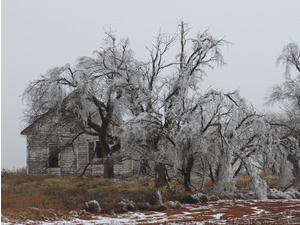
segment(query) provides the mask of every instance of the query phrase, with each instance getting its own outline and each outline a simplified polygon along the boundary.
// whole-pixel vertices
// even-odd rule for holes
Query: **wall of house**
[[[77,175],[80,175],[86,166],[88,162],[88,142],[94,141],[98,141],[98,137],[87,135],[81,135],[83,136],[78,139],[77,147],[78,145],[78,168]],[[130,160],[126,160],[121,163],[116,162],[114,165],[114,171],[115,175],[130,175],[134,174],[133,167],[134,162]],[[91,163],[91,164],[87,169],[85,173],[85,174],[90,175],[102,176],[104,173],[104,168],[102,159],[100,159],[94,158]]]
[[[38,141],[35,141],[39,139],[38,138],[37,136],[28,135],[27,138],[27,169],[29,174],[46,174],[47,172],[47,161],[48,159],[47,148],[44,147],[43,144]]]
[[[49,144],[54,144],[63,145],[69,141],[72,135],[68,131],[64,130],[64,138],[61,138],[60,135],[54,136],[50,138],[45,139],[36,135],[28,135],[27,138],[28,142],[27,147],[27,165],[29,174],[46,174],[60,176],[72,175],[77,176],[81,174],[88,163],[88,142],[93,141],[97,141],[97,137],[87,135],[83,135],[74,142],[72,146],[66,148],[60,152],[59,157],[59,168],[48,168],[49,151]],[[128,160],[121,163],[116,163],[114,166],[114,171],[116,175],[131,175],[136,172],[136,163],[130,160]],[[98,159],[93,159],[85,174],[90,175],[103,175],[104,171],[102,160]]]
[[[49,168],[49,144],[53,145],[64,146],[71,141],[75,134],[80,131],[80,127],[77,127],[72,115],[64,115],[64,117],[57,118],[57,112],[53,112],[48,114],[47,114],[36,121],[21,132],[22,135],[27,135],[27,169],[29,174],[47,174],[60,176],[71,175],[79,176],[82,173],[89,162],[88,145],[88,141],[97,141],[98,137],[85,134],[81,135],[78,139],[74,141],[72,145],[65,148],[59,154],[59,168]],[[115,164],[114,169],[115,174],[132,174],[137,169],[132,165],[134,164],[131,160]],[[86,171],[86,174],[97,175],[103,175],[103,165],[99,159],[94,159]],[[100,117],[98,113],[92,114],[92,120],[101,123]],[[59,126],[57,125],[59,120]]]
[[[77,173],[78,168],[77,163],[78,165],[77,148],[75,144],[73,147],[69,147],[65,149],[60,153],[59,162],[59,166],[61,175],[65,176],[66,175],[76,175]]]

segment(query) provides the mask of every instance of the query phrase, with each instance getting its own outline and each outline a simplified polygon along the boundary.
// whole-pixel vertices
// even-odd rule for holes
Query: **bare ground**
[[[183,209],[179,209],[160,211],[138,211],[115,215],[109,215],[100,213],[96,214],[87,214],[80,216],[80,211],[77,211],[78,215],[72,215],[72,213],[65,211],[56,212],[52,211],[52,217],[47,217],[47,213],[40,211],[37,209],[32,209],[32,213],[44,215],[44,221],[38,220],[34,221],[30,220],[23,220],[24,223],[71,224],[300,224],[300,200],[280,200],[258,201],[251,200],[247,201],[243,200],[241,201],[222,201],[197,204],[183,205]],[[4,217],[2,217],[2,222],[10,222]],[[60,215],[60,220],[54,216],[58,214]],[[16,221],[9,221],[13,223]]]

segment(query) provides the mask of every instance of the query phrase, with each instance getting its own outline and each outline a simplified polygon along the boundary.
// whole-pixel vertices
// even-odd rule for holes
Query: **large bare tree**
[[[123,111],[135,109],[133,96],[138,95],[136,87],[139,81],[139,66],[133,58],[133,54],[129,47],[129,40],[123,40],[118,42],[112,32],[109,32],[101,49],[94,52],[95,57],[81,57],[72,68],[68,63],[62,67],[56,67],[50,70],[38,79],[29,83],[23,95],[25,100],[26,106],[25,117],[30,124],[43,118],[51,113],[55,119],[51,120],[52,130],[60,126],[64,121],[72,119],[72,123],[76,124],[77,132],[71,139],[72,142],[81,135],[85,133],[91,135],[98,136],[100,145],[104,157],[104,177],[109,178],[113,177],[113,162],[110,155],[112,149],[108,142],[109,136],[113,135],[114,128],[121,126]],[[93,116],[97,111],[100,116],[100,121],[93,119]],[[41,127],[37,125],[36,132],[40,132]],[[70,125],[70,123],[66,123],[66,126]],[[59,148],[62,152],[63,147]]]
[[[189,37],[190,28],[183,21],[178,24],[180,30],[174,35],[160,33],[157,38],[155,43],[152,48],[148,48],[150,55],[150,61],[143,66],[143,79],[145,82],[143,88],[144,99],[140,113],[140,116],[134,118],[128,122],[124,129],[126,134],[121,140],[122,148],[130,150],[126,151],[131,155],[130,151],[141,152],[140,157],[155,160],[155,172],[156,186],[159,187],[166,185],[167,181],[166,176],[166,165],[174,167],[174,163],[171,163],[170,156],[182,163],[176,163],[176,167],[180,170],[183,176],[186,190],[191,191],[190,180],[190,172],[193,166],[193,156],[189,151],[191,144],[188,137],[184,140],[178,136],[185,135],[183,131],[184,127],[189,123],[189,117],[201,104],[201,83],[206,74],[207,69],[212,69],[216,66],[224,64],[221,52],[221,47],[229,42],[222,39],[215,39],[207,30],[203,32],[198,32],[195,37]],[[174,44],[180,52],[171,61],[167,56]],[[153,151],[151,155],[148,151],[149,145]],[[140,125],[141,130],[136,126]],[[132,142],[133,138],[136,142]]]
[[[270,119],[270,123],[275,129],[280,131],[280,141],[277,150],[277,158],[276,156],[277,163],[281,169],[283,174],[292,173],[294,178],[293,185],[297,190],[300,190],[300,150],[299,146],[300,142],[300,91],[300,49],[298,44],[294,43],[290,43],[285,46],[277,60],[277,65],[281,64],[285,67],[284,76],[284,82],[271,88],[266,99],[268,104],[282,103],[283,115],[279,117],[273,117]],[[284,180],[289,177],[285,175]],[[292,168],[289,173],[289,168]]]

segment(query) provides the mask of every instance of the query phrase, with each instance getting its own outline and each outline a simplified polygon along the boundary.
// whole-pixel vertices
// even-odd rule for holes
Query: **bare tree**
[[[188,38],[190,29],[186,23],[182,22],[179,25],[179,32],[173,36],[160,33],[155,43],[152,48],[148,48],[150,55],[150,59],[143,68],[143,75],[145,82],[143,89],[143,93],[144,99],[140,117],[133,118],[125,128],[125,134],[121,142],[124,148],[129,149],[136,152],[148,149],[149,144],[132,146],[132,135],[136,138],[136,142],[150,143],[150,138],[153,147],[155,160],[156,164],[155,169],[155,176],[159,181],[156,186],[158,187],[167,184],[165,164],[180,170],[183,176],[186,190],[191,191],[190,173],[193,166],[194,157],[190,150],[192,145],[189,136],[185,139],[179,137],[185,137],[185,128],[196,109],[201,106],[201,91],[200,86],[208,68],[212,69],[216,66],[224,63],[220,48],[226,41],[222,39],[216,40],[206,31],[198,33],[195,38]],[[179,54],[175,57],[174,61],[167,61],[166,54],[176,41],[179,41]],[[142,121],[143,130],[137,129],[132,130],[130,124],[140,124],[136,121]],[[154,129],[158,130],[155,135],[152,133]],[[175,158],[178,162],[173,162]]]
[[[294,43],[291,43],[283,48],[282,54],[278,57],[277,61],[277,65],[283,64],[285,67],[284,77],[285,81],[282,84],[272,87],[266,99],[268,104],[271,104],[275,102],[281,102],[285,104],[287,110],[292,111],[290,110],[296,107],[299,111],[300,107],[300,49],[298,45]],[[290,71],[295,71],[297,75],[292,75]]]
[[[277,65],[282,64],[285,66],[284,79],[285,79],[283,83],[272,87],[266,99],[268,104],[272,104],[277,102],[282,103],[284,107],[283,110],[284,115],[279,118],[274,118],[269,121],[274,129],[280,130],[279,145],[277,149],[278,154],[276,159],[278,165],[281,165],[282,173],[283,174],[289,173],[289,165],[292,165],[292,170],[294,178],[293,186],[298,190],[300,189],[300,170],[299,172],[300,156],[299,144],[300,142],[300,126],[299,122],[300,114],[300,47],[295,43],[290,43],[284,47],[281,54],[277,60]],[[278,162],[279,158],[281,162]],[[283,184],[287,182],[282,182]]]
[[[205,174],[209,176],[213,183],[213,192],[216,194],[222,194],[225,192],[231,192],[235,191],[235,186],[234,177],[238,174],[243,166],[254,184],[260,184],[259,189],[257,185],[254,187],[257,193],[258,198],[266,198],[266,186],[259,176],[254,176],[258,171],[258,160],[266,149],[264,145],[266,141],[266,137],[269,133],[269,129],[266,124],[264,117],[257,114],[251,105],[236,92],[228,93],[224,93],[217,91],[210,91],[203,99],[199,108],[195,110],[190,119],[189,129],[187,133],[194,137],[192,142],[195,146],[193,151],[197,158],[196,164],[201,164]]]
[[[56,128],[62,125],[62,121],[72,119],[72,123],[75,123],[78,131],[75,136],[70,139],[73,140],[85,133],[91,135],[98,136],[100,145],[104,158],[104,175],[107,179],[113,177],[113,163],[110,155],[111,151],[111,147],[108,142],[109,136],[113,134],[115,128],[120,126],[122,121],[123,111],[133,109],[132,102],[132,96],[135,91],[135,82],[138,82],[138,67],[137,63],[133,58],[133,53],[129,48],[129,44],[128,40],[121,40],[118,44],[114,35],[110,32],[107,37],[101,50],[94,52],[96,58],[86,57],[81,57],[73,68],[68,64],[62,67],[58,67],[51,69],[44,75],[29,84],[24,92],[24,98],[26,101],[27,109],[25,113],[25,117],[30,124],[44,117],[49,114],[53,114],[51,127]],[[96,120],[93,116],[98,111],[101,120]],[[36,127],[38,132],[42,127]],[[69,122],[66,126],[71,126]]]

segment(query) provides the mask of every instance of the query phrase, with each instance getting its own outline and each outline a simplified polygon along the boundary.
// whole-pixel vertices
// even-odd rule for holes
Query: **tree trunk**
[[[300,163],[300,159],[296,156],[298,155],[293,154],[289,154],[287,158],[292,164],[293,166],[294,185],[293,186],[295,190],[300,191],[300,165],[299,167]]]
[[[213,183],[215,183],[215,180],[213,171],[211,165],[209,165],[209,173],[210,171],[209,175],[212,182]]]
[[[250,163],[248,158],[244,158],[243,160],[246,171],[250,179],[252,187],[253,187],[254,191],[254,197],[257,199],[262,200],[266,200],[267,198],[267,184],[259,175],[254,165],[253,165],[251,161]]]
[[[187,169],[183,170],[184,182],[185,191],[190,192],[192,191],[191,186],[190,171],[186,171],[188,170]]]
[[[191,186],[192,188],[191,181],[191,171],[193,166],[194,160],[192,155],[191,154],[187,162],[187,165],[184,165],[182,169],[182,173],[184,178],[184,183],[185,191],[190,192],[192,191]]]
[[[232,166],[232,153],[233,152],[228,149],[223,149],[221,154],[219,157],[219,163],[217,171],[215,178],[215,182],[213,184],[213,193],[217,195],[219,195],[225,192],[225,191],[229,192],[233,192],[235,190],[234,173]]]
[[[149,160],[141,159],[140,164],[139,175],[144,176],[150,175],[151,172],[151,168],[148,161]]]
[[[104,161],[104,178],[110,179],[114,177],[114,167],[113,160],[109,159],[110,158],[105,158]]]
[[[104,178],[105,178],[109,179],[114,177],[114,164],[113,160],[109,157],[110,152],[110,148],[106,139],[105,135],[99,135],[99,140],[102,151],[103,158],[104,174]]]
[[[158,188],[166,186],[168,184],[166,174],[166,169],[164,164],[160,163],[156,163],[155,166],[155,187]]]

